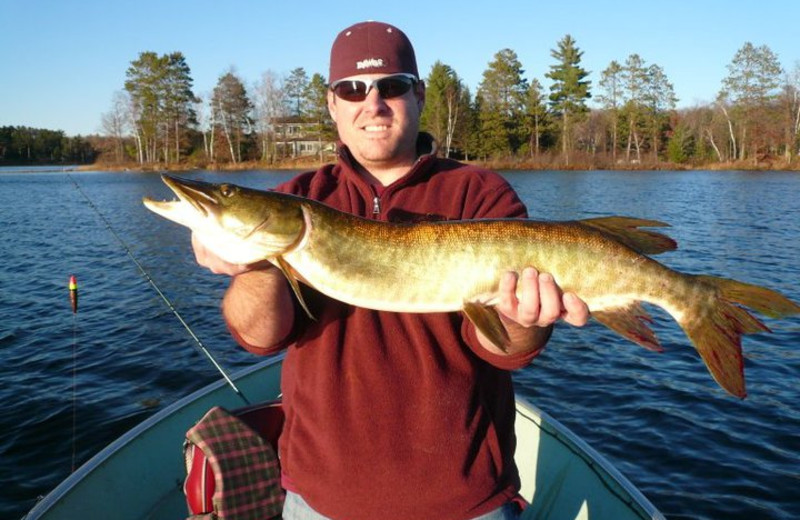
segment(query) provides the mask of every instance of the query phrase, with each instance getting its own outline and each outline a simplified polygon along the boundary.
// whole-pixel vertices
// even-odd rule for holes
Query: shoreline
[[[535,171],[722,171],[775,171],[800,172],[800,158],[790,162],[782,158],[756,161],[751,160],[722,163],[710,163],[699,165],[676,164],[667,162],[634,164],[625,162],[607,164],[601,161],[577,161],[572,164],[563,164],[559,161],[540,160],[536,161],[511,160],[461,161],[467,164],[496,171],[522,170]],[[255,161],[234,164],[230,163],[210,163],[206,164],[190,163],[157,163],[142,165],[135,163],[120,164],[97,162],[89,164],[70,165],[52,164],[32,164],[4,165],[0,163],[0,168],[7,168],[14,173],[32,173],[70,171],[154,172],[167,171],[243,171],[247,170],[302,171],[316,170],[323,165],[335,162],[335,158],[331,157],[326,161],[302,159],[285,161],[273,164]]]

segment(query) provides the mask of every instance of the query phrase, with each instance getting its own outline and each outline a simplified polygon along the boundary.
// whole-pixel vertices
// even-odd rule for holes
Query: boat
[[[281,368],[284,357],[281,353],[237,373],[232,378],[241,394],[237,394],[223,379],[195,392],[158,412],[113,442],[80,467],[31,509],[23,520],[62,520],[80,518],[175,520],[189,515],[183,490],[186,468],[181,452],[186,432],[215,405],[232,411],[244,407],[243,394],[253,403],[279,399]],[[602,456],[563,425],[522,397],[516,396],[516,431],[518,443],[515,459],[520,472],[522,497],[529,503],[521,518],[557,520],[631,520],[646,519],[661,520],[665,518],[640,491]]]

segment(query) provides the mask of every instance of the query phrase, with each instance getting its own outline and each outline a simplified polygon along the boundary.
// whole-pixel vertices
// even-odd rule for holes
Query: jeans
[[[287,491],[284,504],[282,520],[329,520],[328,518],[318,513],[311,508],[300,495]],[[516,504],[508,503],[495,510],[475,518],[472,520],[517,520],[519,517]]]

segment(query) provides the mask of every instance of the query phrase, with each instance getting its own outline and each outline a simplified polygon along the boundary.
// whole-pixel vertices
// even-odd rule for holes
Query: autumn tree
[[[552,80],[549,97],[551,108],[560,121],[562,151],[566,164],[569,165],[569,153],[572,148],[572,137],[571,133],[573,121],[583,116],[588,110],[586,102],[591,96],[590,89],[591,81],[584,79],[590,74],[580,64],[583,54],[576,45],[575,40],[568,34],[557,43],[557,48],[550,51],[556,62],[545,76]]]
[[[747,149],[751,148],[751,154],[755,156],[759,143],[759,128],[762,136],[769,117],[768,111],[776,95],[782,71],[778,58],[767,45],[757,47],[747,41],[736,53],[727,67],[728,75],[723,80],[717,101],[718,106],[725,116],[728,125],[733,157],[743,161],[748,156]]]
[[[794,63],[795,64],[791,72],[786,74],[783,82],[781,96],[781,111],[783,115],[782,120],[785,143],[785,148],[784,153],[789,163],[797,155],[800,147],[800,61]]]
[[[215,123],[221,130],[229,149],[231,161],[235,164],[242,161],[242,149],[245,139],[253,133],[252,104],[247,95],[246,89],[240,78],[231,70],[220,77],[212,95],[211,102]]]

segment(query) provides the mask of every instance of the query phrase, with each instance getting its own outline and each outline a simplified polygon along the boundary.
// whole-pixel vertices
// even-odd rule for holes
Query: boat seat
[[[238,520],[277,517],[282,510],[283,492],[280,486],[280,472],[277,454],[277,443],[285,419],[280,401],[272,401],[229,411],[215,406],[194,426],[187,432],[184,446],[187,474],[184,484],[184,491],[191,518],[222,518]]]

